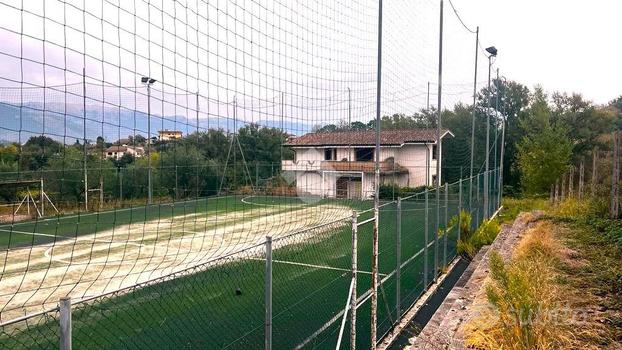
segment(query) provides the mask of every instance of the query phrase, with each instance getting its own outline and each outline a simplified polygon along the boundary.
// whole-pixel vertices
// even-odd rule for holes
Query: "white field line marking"
[[[324,265],[320,265],[303,263],[283,260],[271,260],[275,263],[279,263],[298,266],[308,267],[322,269],[333,270],[343,272],[351,272],[351,269],[341,268]],[[369,271],[357,270],[357,273],[366,274],[373,274]],[[250,258],[250,260],[265,261],[265,258]],[[384,276],[384,274],[379,274]]]
[[[69,265],[106,265],[115,262],[114,260],[103,262],[89,262],[91,261],[83,262],[70,261],[59,258],[55,258],[51,252],[54,248],[58,248],[60,244],[64,245],[69,244],[75,244],[79,242],[96,243],[109,244],[110,246],[131,245],[138,247],[152,247],[155,249],[165,249],[162,246],[158,247],[158,244],[150,245],[139,243],[135,243],[135,240],[120,241],[97,239],[92,239],[77,237],[55,236],[55,235],[33,232],[29,232],[13,230],[0,229],[0,231],[11,232],[28,235],[35,236],[55,237],[61,239],[61,241],[45,243],[41,245],[50,245],[50,247],[44,251],[44,257],[48,258],[52,261],[63,263]],[[188,253],[192,251],[183,248],[183,252]],[[118,261],[119,263],[123,263],[123,261]],[[73,237],[75,240],[70,241]],[[180,247],[178,250],[182,250]]]
[[[28,235],[35,236],[40,236],[58,238],[71,238],[69,237],[59,236],[51,234],[47,234],[34,232],[29,232],[16,230],[12,230],[4,229],[0,228],[1,233],[2,232],[13,233]]]
[[[215,200],[233,197],[236,197],[232,195],[227,196],[215,197],[205,197],[192,200],[182,201],[170,203],[166,203],[147,205],[143,205],[132,207],[107,210],[99,212],[82,213],[64,216],[62,215],[55,216],[43,219],[32,220],[20,222],[11,223],[0,225],[0,228],[3,228],[43,222],[50,221],[59,221],[72,218],[81,217],[85,217],[110,213],[114,213],[135,210],[140,210],[145,209],[149,207],[169,207],[186,203],[198,202],[202,200],[208,200],[210,199]]]
[[[262,206],[270,206],[283,207],[284,205],[288,205],[292,207],[302,207],[307,206],[310,204],[300,203],[292,203],[278,204],[256,203],[247,201],[247,199],[258,197],[259,196],[255,196],[251,195],[241,199],[241,202],[249,205]],[[284,198],[290,198],[288,197],[281,197]],[[290,197],[293,198],[298,198],[296,197]]]

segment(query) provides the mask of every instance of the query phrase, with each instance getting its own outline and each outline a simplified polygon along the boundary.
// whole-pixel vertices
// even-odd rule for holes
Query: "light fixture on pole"
[[[489,172],[490,130],[490,114],[488,110],[486,112],[486,149],[484,180],[484,219],[489,219],[489,193],[490,189],[489,182]],[[485,49],[488,54],[489,67],[488,68],[488,74],[487,109],[489,109],[491,103],[490,99],[491,87],[491,74],[492,58],[497,56],[498,51],[493,45]]]
[[[152,177],[151,154],[151,110],[150,105],[151,85],[157,81],[150,77],[143,76],[141,79],[141,83],[145,84],[147,88],[147,99],[148,97],[147,106],[148,111],[147,130],[148,135],[147,140],[148,176],[148,204],[152,204]]]

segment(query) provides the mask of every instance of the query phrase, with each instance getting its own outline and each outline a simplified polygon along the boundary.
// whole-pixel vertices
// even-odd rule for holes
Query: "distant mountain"
[[[44,114],[42,103],[26,103],[22,106],[0,102],[0,142],[26,142],[30,137],[43,134],[64,143],[74,143],[76,139],[84,139],[84,115],[82,106],[76,104],[46,103]],[[122,109],[87,106],[86,113],[86,139],[93,141],[99,136],[103,136],[107,142],[112,142],[130,135],[139,135],[148,136],[148,116],[145,112]],[[159,129],[181,130],[186,135],[196,131],[196,119],[180,115],[173,115],[162,117],[158,115],[151,115],[151,135],[156,137]],[[201,130],[210,129],[234,130],[234,122],[229,118],[217,118],[212,117],[199,119]],[[298,122],[283,121],[283,126],[286,131],[296,135],[300,135],[311,131],[312,125]],[[278,120],[266,120],[258,123],[262,126],[280,128],[282,123]],[[237,127],[238,129],[249,123],[238,119]]]

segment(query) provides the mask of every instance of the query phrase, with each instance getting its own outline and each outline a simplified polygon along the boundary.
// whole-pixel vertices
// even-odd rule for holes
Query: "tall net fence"
[[[489,62],[475,32],[450,3],[444,3],[442,76],[439,80],[439,35],[442,1],[390,1],[382,7],[383,30],[379,33],[379,3],[358,1],[150,1],[0,0],[0,312],[0,348],[51,348],[66,340],[68,323],[75,347],[130,348],[182,347],[227,348],[298,348],[371,347],[372,313],[377,312],[377,334],[384,337],[456,257],[461,209],[470,214],[474,230],[501,205],[502,106],[497,105],[499,78],[487,90]],[[379,270],[372,269],[374,223],[378,223]],[[375,194],[380,197],[378,217],[373,212]],[[378,295],[377,310],[371,310],[371,295]],[[377,294],[371,287],[375,272],[379,282]],[[380,146],[374,144],[379,130]]]

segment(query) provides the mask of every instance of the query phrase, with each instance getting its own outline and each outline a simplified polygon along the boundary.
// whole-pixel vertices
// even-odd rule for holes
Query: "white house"
[[[159,130],[158,132],[159,136],[158,137],[160,141],[167,141],[180,139],[184,136],[183,135],[182,131],[164,129],[166,130]]]
[[[142,157],[145,153],[143,147],[125,146],[114,145],[110,147],[105,150],[105,158],[112,158],[116,160],[120,159],[126,154],[132,155],[133,157],[138,158]]]
[[[284,144],[294,151],[294,160],[282,160],[282,170],[294,180],[299,193],[326,197],[349,198],[373,198],[374,188],[375,130],[311,133],[289,140]],[[436,129],[405,129],[401,130],[386,130],[380,132],[380,184],[394,184],[404,187],[430,186],[437,180],[436,167],[436,151],[437,144]],[[446,136],[455,136],[448,130],[442,130],[441,139]]]

